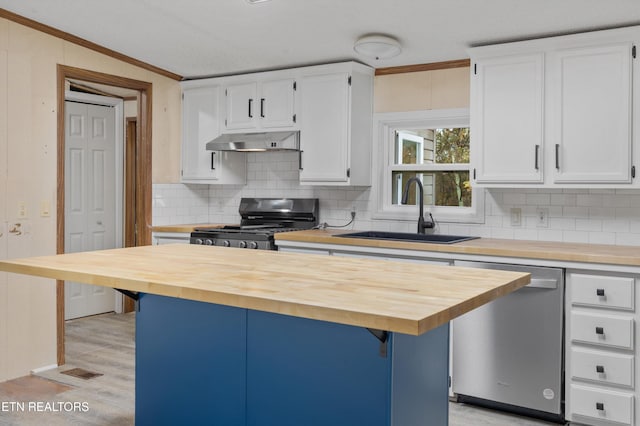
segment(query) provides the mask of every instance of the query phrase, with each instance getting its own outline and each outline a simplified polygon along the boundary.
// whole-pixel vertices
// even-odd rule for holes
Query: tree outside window
[[[416,176],[422,181],[424,188],[424,204],[434,206],[471,207],[472,201],[472,190],[470,185],[469,158],[469,128],[460,127],[458,128],[444,128],[396,131],[394,164],[391,171],[392,185],[392,204],[399,204],[403,189],[410,178]],[[417,191],[410,193],[408,204],[416,205]]]

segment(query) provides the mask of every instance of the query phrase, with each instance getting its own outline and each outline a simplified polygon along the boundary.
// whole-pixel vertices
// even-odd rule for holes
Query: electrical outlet
[[[547,208],[537,208],[536,211],[536,226],[539,227],[544,227],[544,228],[548,227],[548,216],[549,212]]]
[[[510,211],[510,222],[511,226],[521,226],[522,224],[522,217],[521,208],[511,208]]]
[[[354,219],[355,219],[356,215],[356,207],[354,204],[351,208],[351,218]]]

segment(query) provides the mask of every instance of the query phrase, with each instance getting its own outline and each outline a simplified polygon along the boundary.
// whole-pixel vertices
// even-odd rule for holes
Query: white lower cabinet
[[[321,247],[315,247],[290,245],[285,241],[276,241],[280,252],[316,254],[331,255],[342,257],[369,258],[375,258],[383,260],[390,260],[404,262],[415,262],[435,265],[448,266],[452,265],[453,260],[443,259],[438,259],[426,258],[418,256],[401,256],[392,254],[388,254],[384,252],[368,252],[364,249],[358,252],[358,247],[334,245],[325,245]]]
[[[571,378],[574,380],[580,380],[607,385],[611,385],[630,388],[634,388],[634,356],[629,354],[617,354],[577,347],[572,347],[570,353],[571,361]]]
[[[389,260],[402,262],[425,263],[423,264],[446,266],[450,266],[453,262],[446,260],[427,259],[419,258],[403,257],[389,256],[381,254],[371,254],[355,252],[344,252],[336,251],[331,254],[336,256],[343,257],[371,258],[376,258],[385,260]]]
[[[622,316],[607,314],[580,312],[571,312],[571,326],[570,331],[572,338],[572,342],[583,343],[601,346],[633,350],[633,318],[628,316]]]
[[[617,424],[630,425],[634,425],[634,395],[630,393],[601,389],[597,389],[578,385],[571,384],[570,389],[572,400],[573,418],[578,422],[585,422],[586,424],[605,425]]]
[[[280,247],[279,250],[281,252],[298,253],[313,254],[326,255],[330,255],[330,254],[329,250],[316,249],[308,248],[298,248],[284,247]]]
[[[638,402],[636,386],[638,379],[635,367],[637,332],[635,307],[637,303],[635,287],[637,279],[635,275],[598,272],[566,270],[566,330],[565,401],[566,419],[574,423],[598,426],[613,425],[636,425],[635,414]]]
[[[152,239],[153,245],[180,243],[188,244],[190,240],[190,233],[174,232],[154,232],[152,235]]]

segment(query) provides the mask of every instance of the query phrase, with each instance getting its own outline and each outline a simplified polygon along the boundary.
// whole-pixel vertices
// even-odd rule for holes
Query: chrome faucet
[[[407,204],[409,192],[410,187],[412,182],[416,183],[419,189],[419,215],[417,227],[417,234],[425,234],[425,228],[434,228],[435,224],[432,216],[430,212],[429,214],[431,221],[426,222],[424,218],[424,189],[421,180],[416,177],[411,177],[407,182],[404,189],[403,194],[401,201],[402,204]]]

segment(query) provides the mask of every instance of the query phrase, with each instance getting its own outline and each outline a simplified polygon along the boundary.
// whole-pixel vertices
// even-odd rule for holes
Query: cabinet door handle
[[[538,145],[535,145],[535,165],[534,163],[535,170],[539,170],[539,153],[540,145],[536,144]]]
[[[601,365],[597,365],[596,368],[596,372],[599,373],[604,373],[604,366]]]
[[[303,171],[302,162],[302,155],[303,151],[301,149],[299,152],[299,170]]]
[[[603,327],[596,327],[595,330],[596,334],[599,335],[604,335],[604,331]]]
[[[263,118],[266,116],[264,114],[265,98],[261,98],[260,103],[260,117]]]
[[[250,98],[248,101],[248,116],[249,118],[253,118],[253,99]]]
[[[603,289],[597,289],[596,292],[597,296],[605,296],[605,290]]]
[[[557,170],[560,170],[559,159],[559,150],[560,146],[559,144],[555,144],[555,166]]]
[[[604,411],[604,404],[600,402],[597,402],[596,405],[596,410],[600,411]]]
[[[215,170],[215,151],[212,151],[211,154],[211,170]]]

